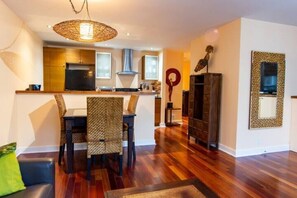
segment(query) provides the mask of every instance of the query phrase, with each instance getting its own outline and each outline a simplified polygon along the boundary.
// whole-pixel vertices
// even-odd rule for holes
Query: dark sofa
[[[45,198],[55,198],[55,164],[53,159],[49,158],[33,158],[29,159],[20,159],[19,162],[23,181],[27,189],[3,197],[12,198],[36,198],[40,197]]]

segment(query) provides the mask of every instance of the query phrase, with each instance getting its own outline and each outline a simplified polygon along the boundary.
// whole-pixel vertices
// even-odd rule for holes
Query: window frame
[[[111,73],[112,69],[111,66],[112,68],[111,61],[112,63],[111,59],[111,55],[112,57],[111,53],[107,52],[96,52],[96,58],[95,71],[95,75],[96,79],[110,79],[112,78],[112,74]],[[109,55],[109,75],[107,76],[98,76],[98,72],[99,74],[98,70],[101,69],[97,67],[99,67],[98,63],[98,59],[100,55]]]
[[[145,55],[144,58],[144,66],[143,79],[146,80],[159,80],[159,56],[155,55]],[[156,58],[156,68],[155,68],[156,70],[155,75],[156,73],[156,77],[147,77],[147,72],[148,74],[147,70],[149,66],[147,64],[147,58]]]

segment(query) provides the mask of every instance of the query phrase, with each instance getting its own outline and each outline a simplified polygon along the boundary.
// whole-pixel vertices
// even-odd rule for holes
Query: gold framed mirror
[[[252,52],[251,84],[250,101],[250,111],[249,128],[261,128],[278,127],[282,126],[283,114],[283,99],[284,95],[285,73],[285,54],[253,51]]]

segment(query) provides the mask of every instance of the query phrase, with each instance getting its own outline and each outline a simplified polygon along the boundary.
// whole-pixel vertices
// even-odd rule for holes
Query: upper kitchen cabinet
[[[66,55],[65,53],[66,58],[66,62],[71,63],[91,64],[95,64],[95,50],[90,50],[76,49],[72,49],[68,48],[67,50],[66,48]]]
[[[44,91],[63,91],[65,86],[65,75],[66,63],[72,63],[91,64],[95,64],[95,50],[74,49],[68,48],[43,47],[43,54],[44,76]]]
[[[63,91],[64,89],[65,69],[65,48],[56,48],[44,47],[43,50],[43,63],[44,67],[43,71],[44,83],[44,90],[47,91]]]
[[[43,62],[45,67],[65,67],[65,49],[63,48],[54,48],[44,47],[43,56]]]
[[[158,80],[159,78],[159,71],[158,56],[149,55],[145,55],[144,57],[143,55],[142,62],[143,70],[142,75],[142,79],[147,80]]]

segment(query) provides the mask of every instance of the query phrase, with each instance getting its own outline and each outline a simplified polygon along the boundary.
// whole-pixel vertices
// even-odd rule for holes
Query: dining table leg
[[[134,116],[132,116],[124,118],[124,122],[128,124],[128,153],[127,166],[130,167],[131,167],[132,161],[132,151],[133,141],[134,137],[133,139],[134,131]]]
[[[65,122],[66,136],[67,152],[67,159],[66,172],[69,173],[73,173],[73,166],[74,144],[72,142],[72,131],[73,120],[68,120]]]

